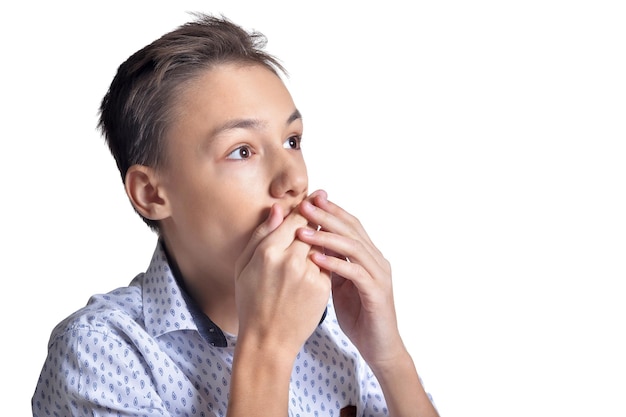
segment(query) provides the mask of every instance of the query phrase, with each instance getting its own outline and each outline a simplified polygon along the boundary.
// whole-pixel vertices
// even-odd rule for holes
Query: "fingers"
[[[359,220],[340,207],[328,200],[325,192],[319,191],[313,194],[311,199],[302,202],[300,206],[300,212],[312,223],[320,225],[320,232],[328,232],[334,236],[322,233],[308,233],[303,240],[312,243],[307,237],[316,236],[316,242],[322,242],[326,252],[332,251],[357,263],[357,258],[364,259],[368,257],[375,261],[382,269],[388,265],[382,254],[372,242]]]
[[[302,205],[303,214],[306,213],[317,219],[317,223],[325,230],[332,231],[336,233],[347,235],[351,234],[363,241],[374,247],[373,243],[357,218],[352,215],[337,205],[328,200],[327,193],[321,189],[311,194],[311,198]]]
[[[378,278],[382,280],[381,284],[389,279],[391,275],[390,264],[372,242],[357,218],[353,216],[337,205],[329,201],[325,192],[319,191],[312,194],[310,199],[301,203],[300,212],[311,223],[320,224],[320,230],[298,229],[298,238],[312,245],[324,247],[323,253],[312,254],[312,258],[319,266],[354,282],[361,287],[369,280]]]
[[[298,237],[311,245],[320,246],[324,248],[325,253],[317,252],[311,254],[312,259],[320,268],[325,269],[350,280],[361,286],[366,284],[375,277],[385,277],[389,275],[389,271],[385,267],[389,266],[385,258],[379,259],[371,255],[364,245],[358,241],[328,232],[322,231],[314,231],[302,229],[298,231]]]

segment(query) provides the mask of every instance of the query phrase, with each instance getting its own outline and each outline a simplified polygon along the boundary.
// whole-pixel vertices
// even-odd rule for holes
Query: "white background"
[[[280,57],[290,72],[289,86],[305,119],[305,149],[312,189],[324,187],[334,201],[357,215],[393,266],[397,306],[405,341],[443,416],[626,416],[625,392],[626,164],[626,15],[621,1],[492,1],[384,2],[211,1],[130,1],[2,3],[0,12],[0,162],[2,298],[1,390],[5,415],[30,415],[30,403],[53,325],[86,302],[89,295],[122,286],[146,267],[156,241],[126,201],[115,165],[95,127],[98,105],[118,65],[136,50],[190,18],[188,11],[220,12],[244,26],[260,30],[269,37],[268,50]]]

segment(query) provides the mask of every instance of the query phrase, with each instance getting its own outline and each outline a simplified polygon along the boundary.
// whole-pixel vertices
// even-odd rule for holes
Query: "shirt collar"
[[[157,337],[172,331],[185,330],[195,330],[211,345],[219,347],[227,347],[227,340],[222,330],[205,315],[186,290],[182,276],[174,261],[168,254],[163,241],[159,240],[148,269],[145,273],[143,291],[144,305],[151,305],[143,310],[146,328],[153,336]],[[150,303],[145,302],[149,299]]]

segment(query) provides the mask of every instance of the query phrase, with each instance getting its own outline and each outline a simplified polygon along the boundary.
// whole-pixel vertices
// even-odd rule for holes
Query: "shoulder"
[[[143,311],[141,282],[144,274],[140,274],[126,287],[118,288],[110,292],[91,296],[87,304],[64,319],[53,329],[49,343],[49,347],[56,343],[70,343],[73,337],[82,337],[100,334],[105,337],[114,339],[125,339],[125,335],[131,329],[138,327],[143,327]]]

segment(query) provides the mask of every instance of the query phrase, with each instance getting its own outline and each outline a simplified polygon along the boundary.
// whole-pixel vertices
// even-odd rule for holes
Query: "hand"
[[[311,258],[320,268],[331,272],[333,298],[338,320],[342,329],[357,347],[365,359],[372,367],[405,355],[406,351],[399,335],[392,288],[391,268],[389,263],[371,241],[358,219],[328,200],[325,191],[317,191],[300,205],[300,212],[310,223],[320,225],[320,230],[316,231],[309,228],[299,228],[298,238],[313,246],[323,247],[325,251],[312,253]]]
[[[319,250],[296,238],[296,229],[307,228],[307,220],[295,210],[284,218],[283,209],[277,204],[271,208],[268,218],[257,228],[236,265],[236,287],[235,294],[239,320],[239,341],[253,339],[255,344],[272,346],[279,344],[281,349],[286,349],[295,356],[305,341],[315,329],[329,299],[331,286],[329,273],[321,270],[311,259],[311,254]]]

